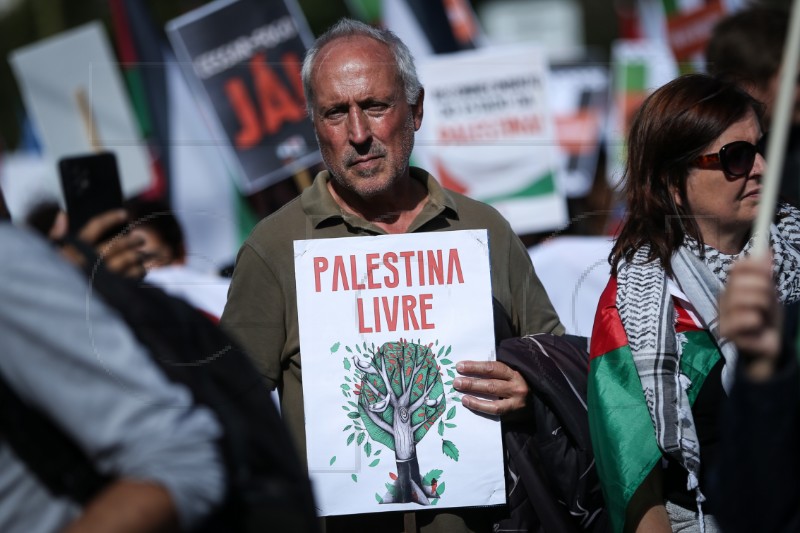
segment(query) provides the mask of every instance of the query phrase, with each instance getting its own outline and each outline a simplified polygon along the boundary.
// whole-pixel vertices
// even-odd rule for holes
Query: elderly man
[[[279,387],[283,414],[301,450],[305,448],[301,367],[293,252],[294,240],[470,229],[488,229],[496,329],[499,337],[542,332],[563,333],[562,325],[532,267],[527,251],[505,220],[490,207],[440,187],[433,176],[408,164],[416,133],[423,119],[423,92],[408,48],[392,33],[343,19],[318,39],[305,58],[302,73],[308,108],[326,168],[300,197],[258,224],[239,252],[222,323],[254,357],[270,387]],[[469,395],[462,397],[465,408],[493,415],[507,415],[525,407],[528,387],[518,372],[499,362],[461,362],[457,368],[464,376],[455,379],[455,388],[466,393],[492,393],[497,400],[485,400]],[[397,531],[421,528],[425,531],[487,531],[496,517],[482,509],[463,509],[456,515],[446,512],[407,513],[405,517],[396,513],[328,518],[327,530],[372,527],[377,531]]]

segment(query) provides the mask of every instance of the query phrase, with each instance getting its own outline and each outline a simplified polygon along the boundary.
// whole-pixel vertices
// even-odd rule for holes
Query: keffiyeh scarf
[[[682,339],[675,332],[676,313],[665,272],[656,261],[647,262],[649,247],[645,245],[636,252],[631,262],[619,264],[617,276],[618,289],[616,304],[625,330],[653,424],[659,448],[665,455],[678,461],[688,472],[687,489],[695,491],[699,512],[703,498],[698,485],[700,453],[696,431],[686,391],[692,383],[680,370]],[[749,254],[754,238],[750,240],[739,254],[732,255],[724,254],[708,246],[701,248],[694,239],[687,238],[682,246],[672,257],[673,281],[688,298],[700,320],[717,342],[724,361],[722,380],[725,391],[729,392],[733,382],[737,356],[735,346],[719,336],[718,299],[731,267],[740,256]],[[783,204],[779,210],[779,222],[770,227],[770,242],[773,255],[774,273],[779,299],[785,304],[800,300],[800,211]]]

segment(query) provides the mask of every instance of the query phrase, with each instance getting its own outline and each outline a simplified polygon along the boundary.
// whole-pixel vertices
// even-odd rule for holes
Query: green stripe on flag
[[[352,14],[361,21],[369,23],[375,23],[381,21],[383,9],[382,0],[346,0],[346,4]]]
[[[661,458],[661,453],[657,445],[654,429],[629,346],[625,345],[595,358],[590,361],[590,374],[587,391],[590,429],[599,477],[602,481],[603,492],[613,531],[623,531],[626,508],[637,489]],[[687,393],[690,404],[693,404],[709,372],[720,359],[720,354],[713,339],[706,330],[683,332],[686,341],[681,358],[681,371],[692,381]]]
[[[590,374],[587,392],[590,430],[599,477],[602,481],[603,492],[613,531],[622,531],[627,506],[635,491],[662,457],[656,442],[653,426],[646,404],[639,377],[633,362],[630,349],[627,345],[592,359],[590,366]]]
[[[147,104],[143,81],[141,74],[138,69],[135,67],[124,70],[124,74],[130,95],[132,105],[138,121],[142,135],[148,139],[153,133],[149,109]]]
[[[634,62],[622,63],[617,66],[616,77],[615,81],[617,88],[617,92],[626,92],[643,91],[646,89],[647,69],[647,63],[635,61]]]
[[[536,179],[521,189],[508,193],[481,200],[486,203],[492,203],[515,199],[519,199],[552,194],[556,191],[553,172],[548,173]]]
[[[679,11],[679,0],[662,0],[663,5],[666,16],[672,15]]]

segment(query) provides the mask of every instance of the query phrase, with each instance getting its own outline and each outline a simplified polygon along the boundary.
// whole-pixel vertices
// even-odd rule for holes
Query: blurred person
[[[227,298],[229,279],[211,273],[201,272],[188,266],[183,230],[179,222],[170,209],[162,202],[134,199],[125,203],[131,222],[128,233],[140,243],[138,248],[146,273],[143,280],[162,289],[167,293],[185,300],[217,322],[222,314]]]
[[[485,228],[489,234],[493,294],[497,310],[495,330],[506,328],[511,336],[542,332],[563,333],[563,327],[534,271],[526,249],[505,220],[491,207],[442,188],[427,171],[408,166],[414,138],[423,118],[423,92],[408,48],[393,34],[345,18],[322,35],[308,51],[301,71],[308,108],[327,169],[316,176],[314,182],[301,196],[258,224],[239,251],[221,324],[250,352],[271,389],[278,387],[283,413],[302,455],[306,457],[302,386],[302,363],[299,343],[293,244],[294,240]],[[457,368],[464,376],[456,378],[454,386],[463,393],[463,406],[478,412],[493,415],[519,414],[526,406],[529,389],[521,374],[500,361],[463,361]],[[439,531],[489,531],[506,510],[502,508],[475,508],[419,513],[386,513],[330,517],[325,520],[327,531],[377,530],[387,532],[408,530]],[[497,400],[485,400],[471,395],[492,390]]]
[[[800,531],[800,457],[797,452],[800,447],[800,373],[798,369],[796,328],[798,308],[797,303],[784,310],[777,297],[770,260],[743,259],[733,267],[720,302],[720,334],[737,345],[739,360],[736,378],[723,418],[720,460],[714,476],[714,497],[719,519],[726,532],[767,532]]]
[[[0,221],[0,242],[4,251],[0,267],[0,336],[3,340],[3,356],[0,360],[0,378],[14,396],[55,424],[80,449],[99,474],[112,479],[83,506],[75,499],[51,492],[46,481],[34,474],[36,468],[22,460],[26,451],[15,448],[8,428],[0,433],[0,531],[15,533],[63,531],[144,532],[191,530],[222,502],[225,490],[225,475],[216,442],[222,430],[210,410],[193,405],[189,390],[168,380],[115,312],[90,293],[87,280],[39,236]],[[89,238],[105,224],[112,227],[124,216],[112,213],[86,227]],[[87,335],[87,320],[93,335]]]
[[[756,99],[764,104],[764,123],[767,133],[770,127],[777,98],[784,45],[788,32],[789,12],[775,7],[753,6],[723,18],[714,28],[706,50],[707,69],[711,74],[730,79],[738,83]],[[791,123],[782,177],[780,193],[783,198],[796,206],[800,205],[800,139],[800,78],[796,81],[791,114]]]
[[[762,131],[760,120],[761,105],[736,84],[699,73],[676,78],[647,97],[631,127],[624,183],[628,212],[609,256],[612,276],[598,306],[590,350],[589,414],[592,440],[604,495],[615,531],[719,531],[713,507],[703,502],[708,469],[717,459],[719,443],[719,410],[732,386],[737,351],[720,336],[716,299],[736,258],[748,254],[752,245],[751,228],[757,214],[765,162],[759,148]],[[769,235],[774,261],[773,268],[781,301],[792,302],[800,299],[799,211],[781,203]]]

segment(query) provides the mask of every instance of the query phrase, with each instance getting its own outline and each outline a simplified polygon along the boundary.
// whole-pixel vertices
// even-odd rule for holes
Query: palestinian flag
[[[634,493],[662,457],[630,348],[616,306],[617,282],[612,277],[600,298],[594,324],[590,350],[590,369],[587,395],[591,437],[598,471],[608,512],[614,531],[623,531],[626,509]],[[721,356],[713,338],[694,315],[683,306],[681,298],[673,297],[677,313],[676,333],[685,338],[680,364],[681,370],[693,383],[687,392],[689,401],[692,406],[706,377]]]

